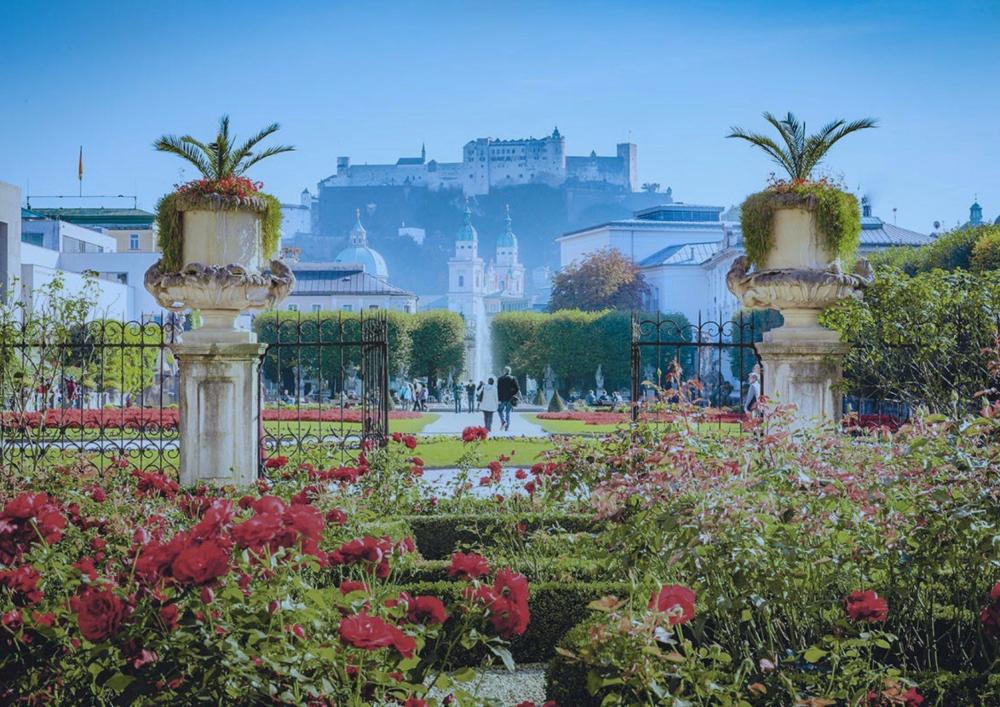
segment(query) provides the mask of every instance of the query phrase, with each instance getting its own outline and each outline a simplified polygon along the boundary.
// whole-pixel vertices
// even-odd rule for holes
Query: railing
[[[633,312],[631,344],[631,380],[633,419],[638,419],[642,412],[657,403],[670,403],[685,400],[703,408],[712,408],[716,419],[722,420],[742,410],[749,374],[756,369],[759,375],[759,359],[753,344],[759,337],[755,317],[740,313],[728,321],[703,320],[700,316],[696,323],[688,323],[686,319],[659,314],[645,315]]]
[[[177,469],[179,459],[177,393],[177,367],[169,348],[178,331],[177,321],[168,314],[165,323],[103,320],[67,325],[64,321],[29,315],[3,321],[0,336],[0,473],[31,472],[43,463],[63,463],[103,470],[124,460],[140,469]]]
[[[267,466],[268,460],[294,453],[301,458],[308,456],[318,463],[343,465],[353,463],[363,445],[384,443],[388,433],[388,321],[383,311],[355,314],[319,312],[314,316],[290,312],[276,312],[258,317],[254,325],[260,341],[268,345],[261,364],[261,433],[262,465]]]

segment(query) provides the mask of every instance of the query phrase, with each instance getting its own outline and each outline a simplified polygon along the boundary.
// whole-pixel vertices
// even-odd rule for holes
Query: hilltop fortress
[[[394,164],[372,165],[351,163],[350,156],[337,157],[337,172],[319,183],[320,188],[393,186],[425,187],[431,190],[461,190],[465,196],[479,196],[488,194],[494,189],[519,185],[540,184],[557,187],[567,184],[603,185],[612,189],[630,192],[637,191],[636,144],[620,142],[615,156],[598,156],[593,150],[589,156],[567,156],[564,136],[555,128],[549,137],[505,140],[489,138],[479,138],[465,143],[462,162],[446,163],[426,159],[426,150],[422,148],[420,157],[402,157]]]

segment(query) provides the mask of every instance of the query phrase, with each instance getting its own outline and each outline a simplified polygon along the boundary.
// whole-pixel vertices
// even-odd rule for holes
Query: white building
[[[123,320],[142,321],[162,316],[162,309],[143,286],[145,272],[159,257],[159,253],[136,250],[118,252],[119,238],[65,221],[49,218],[35,211],[24,210],[21,226],[21,268],[20,279],[24,298],[58,277],[62,277],[68,291],[82,290],[88,273],[97,278],[98,298],[94,305],[99,316]]]
[[[280,229],[283,238],[294,238],[300,235],[312,235],[312,208],[314,200],[308,189],[304,189],[300,196],[300,204],[281,204],[281,211],[282,219]]]
[[[426,150],[422,147],[420,157],[400,157],[395,164],[352,164],[350,156],[337,157],[337,172],[320,183],[320,187],[420,186],[432,189],[462,189],[465,195],[488,194],[493,188],[524,184],[541,183],[558,186],[567,182],[596,183],[628,191],[637,191],[637,146],[631,143],[619,143],[614,156],[599,156],[593,151],[587,156],[567,156],[565,138],[556,128],[551,135],[541,138],[510,139],[479,138],[465,143],[462,162],[444,163],[426,159]]]
[[[464,214],[464,223],[456,235],[454,256],[449,261],[449,288],[447,296],[448,310],[461,314],[466,324],[465,373],[474,380],[482,380],[493,373],[490,338],[490,325],[493,317],[500,312],[529,309],[531,300],[525,296],[525,269],[519,258],[517,237],[513,232],[509,206],[507,210],[505,231],[497,240],[495,260],[486,263],[478,253],[478,232],[472,224],[472,213],[467,203]]]
[[[352,312],[373,309],[385,309],[412,313],[417,311],[417,295],[389,284],[389,273],[384,257],[368,244],[366,230],[360,221],[360,208],[356,215],[356,222],[349,235],[350,243],[336,257],[333,263],[291,263],[296,280],[294,288],[282,305],[285,310],[307,313],[338,310]]]
[[[726,286],[726,275],[734,260],[744,253],[738,209],[732,209],[724,213],[723,207],[686,204],[675,202],[636,212],[634,218],[605,223],[568,233],[557,239],[560,249],[560,266],[564,267],[602,249],[614,248],[639,265],[651,290],[648,306],[658,311],[683,313],[693,324],[699,320],[726,321],[739,309],[739,303]],[[863,199],[859,253],[863,255],[895,246],[919,246],[933,241],[933,237],[897,227],[872,216],[869,199]]]

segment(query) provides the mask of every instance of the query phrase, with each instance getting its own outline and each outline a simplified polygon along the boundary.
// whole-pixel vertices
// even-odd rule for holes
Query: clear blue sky
[[[899,224],[926,232],[935,218],[949,225],[966,218],[974,192],[990,217],[1000,214],[1000,5],[996,2],[631,2],[624,0],[556,2],[360,2],[190,1],[94,2],[7,0],[0,5],[0,178],[37,194],[76,193],[77,149],[84,145],[86,193],[137,193],[146,209],[179,178],[179,160],[151,151],[150,143],[164,131],[210,136],[220,113],[228,112],[242,135],[274,119],[282,123],[281,138],[299,149],[261,165],[255,176],[284,201],[335,171],[335,156],[349,154],[355,162],[388,162],[413,153],[426,141],[429,157],[456,162],[468,138],[541,136],[559,125],[571,154],[613,153],[616,141],[637,142],[640,179],[672,186],[677,200],[727,205],[761,186],[772,166],[747,146],[724,138],[729,125],[761,126],[760,112],[793,110],[814,127],[833,117],[877,116],[884,127],[846,139],[832,154],[827,169],[873,196],[876,213],[889,220],[897,206]]]

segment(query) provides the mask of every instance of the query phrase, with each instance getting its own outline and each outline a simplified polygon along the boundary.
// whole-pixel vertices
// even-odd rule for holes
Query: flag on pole
[[[78,169],[78,180],[82,182],[83,176],[83,163],[82,146],[80,146],[79,154]]]

